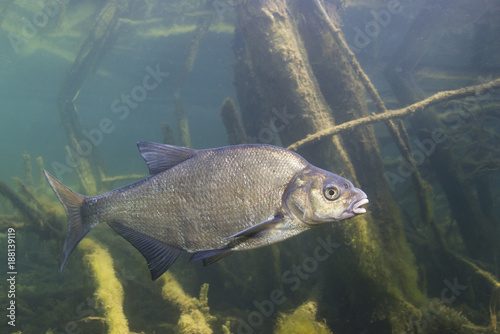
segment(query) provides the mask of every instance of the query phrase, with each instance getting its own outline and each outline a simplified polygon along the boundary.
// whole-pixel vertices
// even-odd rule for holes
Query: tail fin
[[[83,238],[96,224],[86,224],[82,221],[81,210],[85,203],[85,196],[76,193],[71,190],[62,184],[46,171],[44,169],[44,173],[51,187],[66,211],[68,218],[68,232],[64,244],[59,264],[60,268],[60,276],[70,255],[75,247]]]

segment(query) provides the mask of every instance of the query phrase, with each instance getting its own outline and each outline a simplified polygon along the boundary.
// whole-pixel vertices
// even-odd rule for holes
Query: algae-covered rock
[[[332,331],[327,326],[324,320],[320,321],[316,321],[317,306],[315,302],[309,301],[297,308],[296,310],[289,314],[281,314],[274,330],[274,334],[300,334],[304,333],[315,334],[332,334]]]

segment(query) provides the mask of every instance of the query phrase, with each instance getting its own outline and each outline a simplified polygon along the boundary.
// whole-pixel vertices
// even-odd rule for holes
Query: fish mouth
[[[363,206],[370,202],[369,201],[367,198],[362,198],[364,199],[359,200],[354,203],[349,211],[357,215],[366,213],[366,209]]]

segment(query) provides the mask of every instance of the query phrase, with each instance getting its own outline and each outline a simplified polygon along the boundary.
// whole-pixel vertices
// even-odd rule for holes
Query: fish
[[[183,250],[193,254],[189,261],[202,261],[204,265],[209,265],[235,252],[254,249],[279,242],[326,223],[344,220],[367,212],[363,206],[369,202],[366,194],[345,178],[312,165],[297,153],[277,146],[261,144],[243,144],[201,150],[149,142],[140,142],[136,145],[149,168],[150,176],[136,182],[96,196],[85,196],[72,191],[44,170],[45,175],[52,189],[64,208],[68,218],[68,231],[63,247],[59,264],[60,276],[74,248],[90,230],[103,221],[136,248],[146,259],[152,280],[159,278],[177,259]]]

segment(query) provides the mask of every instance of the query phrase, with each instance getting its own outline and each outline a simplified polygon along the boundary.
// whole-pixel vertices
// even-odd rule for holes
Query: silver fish
[[[106,222],[119,234],[140,251],[147,261],[153,281],[157,279],[176,261],[182,250],[192,253],[191,261],[203,260],[206,266],[236,251],[252,249],[282,241],[324,223],[346,219],[367,212],[362,206],[368,203],[367,195],[344,178],[311,165],[299,155],[283,148],[269,145],[241,145],[199,150],[154,143],[140,142],[137,147],[148,165],[151,176],[131,184],[94,197],[88,197],[75,193],[44,171],[51,186],[67,213],[69,226],[60,261],[60,274],[72,251],[84,236],[100,222]]]

